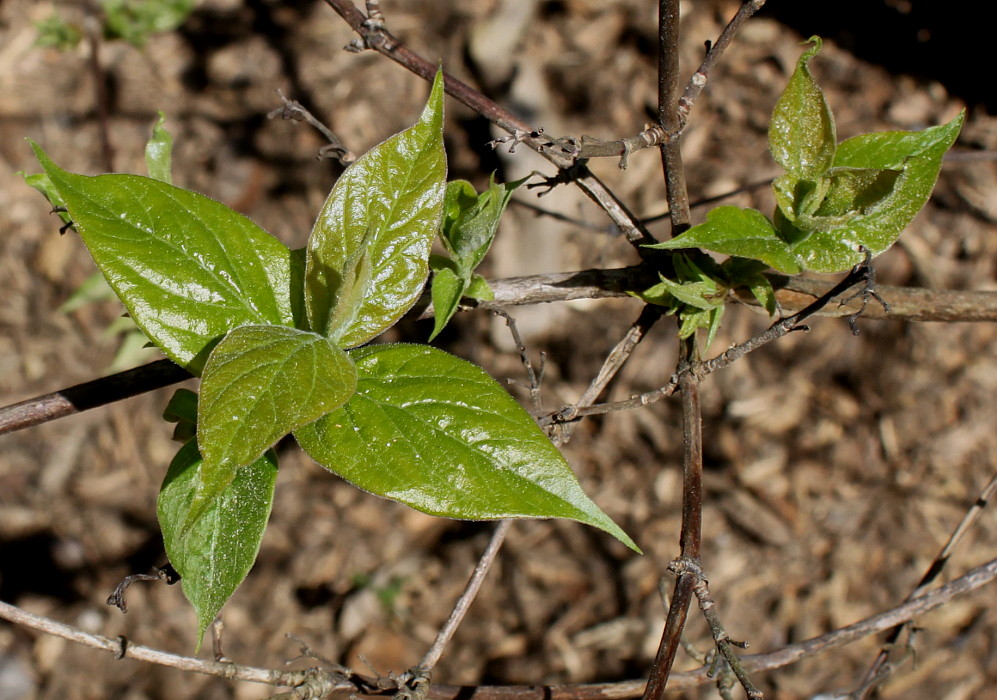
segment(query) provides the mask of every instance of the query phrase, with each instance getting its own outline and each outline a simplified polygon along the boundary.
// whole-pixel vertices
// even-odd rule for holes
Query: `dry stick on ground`
[[[46,617],[30,613],[0,600],[0,618],[23,627],[68,640],[92,648],[109,652],[116,656],[232,680],[242,680],[275,686],[300,687],[328,692],[338,690],[377,695],[376,682],[355,674],[350,675],[318,668],[284,671],[203,660],[169,653],[87,632]],[[780,668],[802,659],[827,652],[930,612],[997,579],[997,560],[993,560],[970,571],[942,587],[906,603],[843,628],[769,653],[745,656],[740,659],[747,670],[753,672]],[[623,700],[640,697],[646,683],[641,679],[620,682],[563,686],[461,686],[433,685],[427,696],[428,700]],[[691,689],[710,682],[709,669],[704,667],[697,670],[673,674],[670,680],[673,691]]]
[[[588,168],[554,149],[548,148],[550,142],[528,125],[468,85],[444,72],[444,88],[448,94],[512,135],[516,143],[524,143],[562,170],[570,171],[571,180],[606,212],[613,222],[633,245],[638,246],[655,242],[654,238],[633,214],[626,207]],[[383,54],[425,80],[432,81],[438,67],[411,51],[385,29],[383,21],[371,22],[348,0],[325,0],[351,27],[361,37],[352,46],[353,50],[371,49]]]
[[[939,576],[956,548],[965,535],[977,521],[997,491],[997,474],[995,474],[981,492],[975,501],[965,514],[943,547],[928,568],[916,586],[906,598],[905,603],[923,595],[927,589]],[[905,628],[909,628],[911,623],[907,622],[892,629],[857,691],[851,695],[857,700],[863,700],[881,682],[893,671],[888,662],[890,648],[896,644]]]

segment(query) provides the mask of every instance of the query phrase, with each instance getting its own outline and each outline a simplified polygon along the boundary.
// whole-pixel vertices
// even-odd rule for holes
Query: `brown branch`
[[[0,434],[11,432],[108,404],[176,383],[192,377],[190,373],[169,360],[160,360],[143,366],[80,384],[52,393],[17,403],[0,409]]]
[[[0,408],[0,435],[115,402],[191,378],[190,373],[167,360],[160,361]],[[488,302],[465,300],[469,306],[488,309],[585,299],[629,297],[628,291],[644,290],[658,281],[655,271],[647,265],[613,269],[599,269],[508,278],[490,281],[495,298]],[[958,291],[879,286],[877,290],[890,307],[889,312],[874,304],[867,308],[862,318],[910,321],[997,321],[997,291]],[[770,274],[782,308],[786,311],[803,309],[833,288],[828,282]],[[675,384],[615,405],[630,408],[646,405],[673,393]],[[814,315],[842,317],[854,313],[859,306],[857,301],[841,307],[823,305]],[[434,315],[427,292],[412,313],[415,318],[429,318]],[[581,408],[572,418],[616,410],[603,403],[592,408]],[[744,303],[757,305],[753,298],[745,298]]]
[[[185,657],[89,633],[42,616],[32,614],[0,601],[0,619],[93,648],[107,651],[117,656],[224,678],[244,680],[272,685],[295,687],[324,680],[336,689],[367,692],[369,687],[359,683],[355,674],[347,685],[342,675],[315,669],[299,671],[279,671]],[[751,655],[741,658],[745,669],[750,672],[774,670],[811,656],[841,647],[934,610],[955,598],[972,592],[997,579],[997,560],[992,560],[930,593],[836,631],[765,654]],[[640,697],[646,683],[640,679],[613,683],[561,686],[461,686],[433,685],[429,691],[428,700],[623,700]],[[676,673],[671,676],[671,690],[684,690],[710,682],[707,667],[691,671]]]
[[[979,518],[997,491],[997,474],[995,474],[981,492],[975,501],[965,514],[945,544],[936,556],[916,586],[906,598],[905,602],[913,600],[923,595],[928,588],[942,572],[959,543]],[[887,664],[890,647],[896,644],[905,628],[909,627],[909,622],[892,629],[873,663],[863,679],[860,692],[855,694],[857,698],[865,698],[872,689],[888,674],[889,668]]]
[[[710,72],[719,60],[743,25],[764,5],[766,0],[744,0],[737,13],[725,27],[717,41],[711,45],[703,62],[690,79],[683,96],[679,99],[677,105],[679,121],[682,128],[687,121],[688,116],[695,101],[706,85]]]
[[[607,213],[613,222],[633,245],[637,246],[656,242],[644,226],[600,180],[572,156],[550,147],[552,142],[520,119],[462,81],[444,72],[444,86],[446,93],[515,137],[516,141],[524,143],[560,169],[571,173],[572,181]],[[382,22],[371,22],[348,0],[324,0],[328,5],[342,17],[361,38],[353,45],[354,50],[371,49],[385,55],[428,82],[432,81],[437,71],[437,66],[413,52],[387,31]]]
[[[624,336],[610,352],[596,376],[579,399],[573,406],[578,407],[593,405],[608,385],[630,357],[637,346],[653,326],[661,317],[663,309],[648,304],[643,307],[640,315]],[[566,423],[559,435],[558,445],[563,445],[569,441],[576,425],[575,423]]]

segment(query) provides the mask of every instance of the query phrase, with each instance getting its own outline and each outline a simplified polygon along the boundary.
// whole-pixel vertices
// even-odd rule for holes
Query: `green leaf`
[[[434,310],[434,328],[429,338],[431,342],[443,329],[456,312],[465,287],[465,281],[450,267],[442,267],[434,272],[431,287],[431,293]]]
[[[35,45],[42,47],[53,47],[63,51],[75,49],[83,38],[83,34],[79,27],[67,23],[60,18],[58,14],[53,13],[44,19],[33,23],[37,33]]]
[[[365,346],[350,353],[357,365],[359,380],[357,394],[341,408],[294,433],[300,445],[315,461],[359,487],[433,515],[464,519],[531,518],[564,517],[602,529],[639,552],[632,540],[587,497],[563,457],[524,409],[483,370],[465,361],[428,346],[406,345]]]
[[[206,629],[222,607],[245,578],[256,559],[272,506],[277,472],[277,456],[271,450],[252,464],[239,470],[231,484],[215,498],[193,525],[185,526],[191,505],[200,486],[202,463],[195,441],[191,440],[177,454],[170,466],[159,495],[157,512],[167,554],[172,565],[181,576],[184,594],[195,608],[199,626],[198,649]]]
[[[120,38],[141,48],[151,35],[174,30],[182,24],[195,7],[196,0],[102,0],[105,24],[105,36],[110,39]]]
[[[131,175],[106,175],[91,177],[69,173],[57,167],[37,145],[32,144],[40,163],[66,203],[70,215],[95,262],[138,326],[168,357],[197,375],[212,345],[232,328],[248,324],[297,325],[292,301],[293,269],[292,253],[285,246],[248,219],[213,199],[148,178]]]
[[[202,490],[198,493],[197,504],[208,503],[230,483],[237,470],[259,458],[267,448],[292,431],[315,420],[345,403],[356,390],[357,379],[356,370],[350,357],[324,336],[283,326],[242,326],[229,333],[213,350],[204,368],[198,405],[197,437],[204,464],[201,469]]]
[[[494,300],[494,293],[487,281],[483,276],[476,274],[472,274],[470,282],[464,292],[465,297],[486,301]]]
[[[813,181],[831,166],[835,156],[836,144],[835,126],[832,114],[822,91],[814,79],[809,69],[809,61],[821,50],[822,40],[814,35],[806,42],[815,44],[801,56],[786,88],[776,104],[769,127],[769,145],[774,158],[788,173],[799,179]]]
[[[308,245],[305,289],[307,313],[313,330],[333,338],[342,348],[363,344],[393,325],[417,300],[427,277],[430,246],[440,224],[446,183],[446,157],[443,145],[443,80],[439,71],[423,114],[414,126],[386,140],[358,159],[338,180],[317,218]]]
[[[667,306],[672,306],[674,311],[679,308],[673,301],[698,309],[708,311],[723,303],[723,295],[718,296],[718,285],[705,282],[694,282],[682,283],[673,281],[659,274],[662,282],[636,295],[649,303]]]
[[[145,156],[149,177],[172,185],[171,160],[173,140],[171,134],[164,128],[165,118],[164,112],[160,111],[158,120],[153,128],[152,135],[145,148]]]
[[[163,413],[163,419],[168,422],[175,423],[172,439],[182,443],[186,443],[196,436],[197,409],[198,397],[196,393],[188,389],[182,388],[175,391]]]
[[[51,205],[54,211],[65,209],[66,205],[61,195],[56,188],[47,174],[43,173],[29,175],[22,171],[17,171],[16,174],[21,176],[27,185],[31,187],[43,195]],[[68,224],[72,222],[67,211],[58,211],[59,216],[63,223]]]
[[[514,190],[526,180],[505,184],[494,183],[494,175],[487,190],[478,195],[471,183],[461,180],[452,181],[447,186],[441,235],[442,242],[453,257],[462,277],[467,281],[471,273],[483,260],[496,235],[500,219]]]
[[[758,211],[730,206],[722,206],[710,211],[705,222],[693,227],[677,237],[645,247],[659,249],[701,248],[723,254],[756,259],[786,274],[797,274],[802,269],[790,245],[783,240],[766,217]]]
[[[863,254],[857,250],[864,245],[875,257],[891,246],[928,200],[937,179],[943,157],[958,136],[965,115],[961,114],[948,123],[918,132],[886,132],[859,136],[841,143],[834,168],[900,170],[888,193],[847,219],[843,224],[815,231],[793,248],[807,269],[828,273],[844,271],[861,261]],[[800,227],[810,222],[802,220],[795,224]]]

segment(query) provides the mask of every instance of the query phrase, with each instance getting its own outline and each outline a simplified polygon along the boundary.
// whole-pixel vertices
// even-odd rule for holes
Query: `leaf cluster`
[[[723,206],[710,211],[704,222],[667,241],[648,246],[655,249],[678,250],[697,248],[758,263],[789,275],[808,270],[824,273],[844,272],[862,260],[866,250],[874,257],[889,248],[928,200],[940,169],[942,158],[959,134],[965,116],[961,114],[946,124],[919,131],[899,131],[865,134],[837,143],[834,118],[825,97],[808,66],[821,47],[820,38],[812,37],[774,109],[769,130],[769,148],[776,162],[786,171],[772,183],[778,205],[771,219],[754,209]],[[671,282],[696,296],[697,304],[661,284],[643,294],[647,300],[677,306],[685,333],[690,325],[708,327],[712,338],[715,325],[684,319],[701,316],[714,291],[702,286],[688,287],[690,280],[681,278]],[[750,289],[771,314],[775,310],[770,288],[761,282],[758,268],[737,261],[732,272],[713,278],[718,287],[723,281]]]
[[[150,177],[116,174],[91,177],[63,171],[34,143],[45,176],[30,182],[63,205],[98,267],[136,325],[172,360],[202,378],[199,395],[178,391],[164,415],[184,444],[169,468],[160,493],[158,511],[168,555],[197,614],[201,634],[247,574],[257,554],[273,501],[277,458],[271,446],[290,433],[317,463],[361,488],[431,514],[468,519],[566,517],[598,527],[636,550],[634,542],[587,497],[562,456],[525,410],[482,369],[427,345],[367,345],[391,326],[416,302],[428,277],[431,245],[438,232],[453,258],[438,269],[451,271],[457,283],[441,294],[441,307],[450,315],[464,292],[486,294],[473,273],[495,236],[499,217],[517,183],[491,186],[479,196],[468,183],[446,183],[447,165],[443,142],[443,82],[440,73],[417,123],[370,150],[342,174],[318,215],[305,250],[293,251],[245,217],[217,202],[170,184],[170,140],[160,120],[146,153]]]

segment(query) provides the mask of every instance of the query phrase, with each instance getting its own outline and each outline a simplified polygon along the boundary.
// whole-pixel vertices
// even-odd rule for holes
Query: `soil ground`
[[[997,465],[997,331],[992,324],[863,322],[856,338],[841,320],[817,319],[809,333],[796,333],[708,378],[703,385],[706,448],[705,568],[729,634],[762,653],[847,625],[903,600]],[[340,167],[313,157],[322,142],[307,126],[265,117],[279,104],[275,88],[307,105],[358,154],[413,121],[427,92],[425,84],[379,55],[343,52],[352,33],[323,2],[204,0],[181,30],[153,37],[142,50],[119,41],[103,44],[100,59],[107,72],[114,170],[143,173],[143,146],[159,109],[175,139],[174,181],[230,204],[294,247],[300,246]],[[677,404],[668,402],[583,422],[564,451],[588,491],[645,549],[640,558],[597,531],[569,522],[517,522],[492,574],[434,677],[444,683],[579,683],[639,678],[648,669],[664,622],[657,582],[678,550],[681,447]],[[422,657],[485,543],[492,525],[435,519],[368,495],[325,472],[284,444],[276,503],[256,568],[225,609],[225,654],[236,662],[278,668],[299,650],[293,634],[325,656],[358,668],[401,672]],[[0,599],[92,631],[179,653],[192,653],[197,628],[179,587],[136,585],[129,590],[127,616],[103,602],[123,576],[164,564],[154,500],[175,446],[159,416],[172,390],[163,390],[1,438],[0,447]],[[59,307],[95,269],[77,236],[58,236],[58,221],[14,171],[37,171],[23,137],[34,137],[64,168],[89,174],[107,169],[98,138],[98,110],[85,47],[67,53],[34,47],[34,24],[56,9],[78,19],[78,4],[8,0],[0,8],[0,404],[7,404],[106,374],[119,342],[107,329],[121,312],[112,300],[61,313]],[[404,42],[552,133],[615,138],[639,132],[655,105],[655,6],[638,0],[558,2],[384,2],[389,26]],[[768,116],[798,57],[802,37],[838,31],[815,18],[797,33],[777,21],[780,2],[772,0],[735,43],[694,109],[683,147],[693,199],[720,194],[777,173],[765,147]],[[946,164],[934,199],[896,246],[876,261],[883,283],[949,289],[995,289],[997,266],[997,164],[978,160]],[[270,690],[143,665],[0,623],[0,696],[7,698],[260,698]],[[840,138],[875,130],[921,128],[950,119],[973,99],[958,150],[997,150],[997,122],[978,95],[960,97],[936,80],[888,72],[829,41],[813,67],[836,114]],[[953,699],[997,697],[997,617],[992,586],[920,619],[915,652],[881,690],[882,698]],[[484,271],[490,277],[629,264],[637,258],[594,207],[573,191],[516,196],[593,224],[590,228],[563,224],[513,207]],[[533,358],[545,351],[544,406],[554,409],[577,398],[641,308],[635,299],[518,310]],[[768,697],[793,699],[855,688],[882,638],[869,639],[755,678]],[[482,185],[496,168],[500,181],[548,165],[522,149],[511,155],[487,148],[488,125],[450,101],[447,132],[451,174]],[[505,330],[483,314],[461,314],[439,344],[504,378],[525,379]],[[674,328],[665,321],[645,340],[608,394],[616,400],[664,384],[675,364]],[[643,151],[621,172],[610,159],[592,166],[636,212],[649,217],[665,210],[658,156]],[[722,1],[685,3],[682,54],[686,75],[738,4]],[[989,511],[948,563],[944,581],[997,556],[997,522]],[[750,337],[768,322],[746,306],[731,308],[715,348]],[[771,211],[772,195],[762,187],[724,202]],[[388,339],[425,340],[430,327],[405,321]],[[694,613],[686,638],[698,649],[709,649],[706,627]],[[716,697],[709,687],[682,697]],[[678,668],[699,666],[681,655]]]

